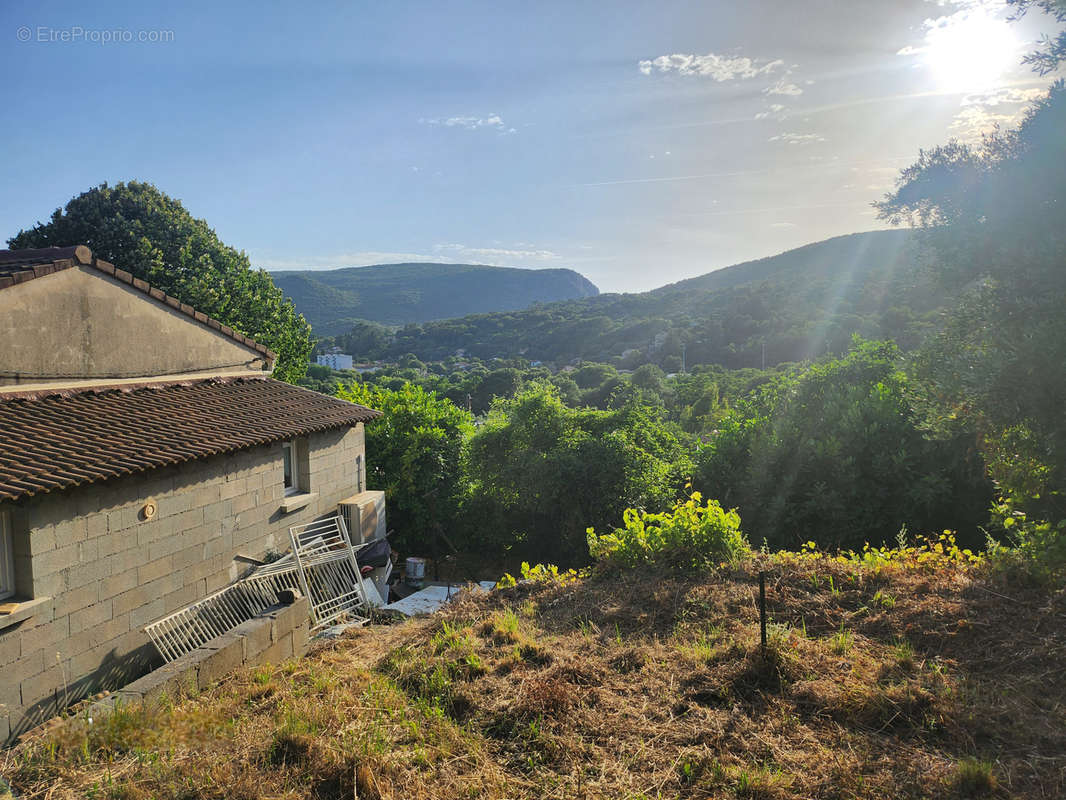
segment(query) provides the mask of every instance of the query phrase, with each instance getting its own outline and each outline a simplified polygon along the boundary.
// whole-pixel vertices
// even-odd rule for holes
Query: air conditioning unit
[[[338,505],[338,513],[343,518],[353,545],[358,545],[386,536],[385,497],[383,491],[364,491],[341,501]]]

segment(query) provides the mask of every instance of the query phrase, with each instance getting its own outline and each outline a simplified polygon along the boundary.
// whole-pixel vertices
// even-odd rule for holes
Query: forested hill
[[[944,288],[933,283],[919,266],[910,231],[888,230],[842,236],[726,268],[640,294],[608,294],[547,305],[516,312],[484,314],[408,326],[391,335],[361,325],[336,341],[346,350],[368,358],[390,358],[410,352],[425,360],[444,359],[460,349],[481,359],[518,356],[562,365],[575,359],[613,362],[627,368],[651,361],[672,372],[680,368],[683,353],[687,367],[704,362],[742,368],[800,360],[847,349],[854,332],[869,338],[892,338],[906,350],[921,341],[947,297]]]
[[[579,273],[568,269],[525,269],[474,265],[427,263],[401,263],[318,271],[284,271],[271,273],[274,281],[308,320],[317,336],[330,335],[347,330],[359,319],[394,325],[423,322],[477,313],[525,309],[535,304],[598,295],[598,289]]]
[[[766,280],[787,281],[791,278],[812,280],[841,279],[851,284],[872,275],[893,275],[912,266],[914,254],[908,245],[912,237],[910,230],[896,229],[844,235],[792,249],[779,254],[745,262],[661,287],[646,294],[655,296],[678,297],[708,290],[722,290]]]

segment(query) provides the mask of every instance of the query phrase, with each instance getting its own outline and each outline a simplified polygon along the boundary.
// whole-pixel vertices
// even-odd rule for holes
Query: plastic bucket
[[[405,559],[405,581],[412,584],[420,583],[424,580],[425,574],[426,559],[419,557],[409,557]]]

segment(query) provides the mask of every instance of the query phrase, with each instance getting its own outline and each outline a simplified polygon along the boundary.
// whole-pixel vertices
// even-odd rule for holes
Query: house
[[[288,548],[288,528],[334,513],[342,500],[356,500],[383,510],[383,494],[365,490],[364,424],[381,412],[270,379],[274,355],[267,348],[77,247],[0,252],[0,583],[0,741],[10,739],[81,697],[123,684],[159,662],[143,627],[237,580],[249,563]]]
[[[316,357],[317,364],[330,367],[335,370],[349,370],[353,368],[353,356],[335,351],[331,351]]]

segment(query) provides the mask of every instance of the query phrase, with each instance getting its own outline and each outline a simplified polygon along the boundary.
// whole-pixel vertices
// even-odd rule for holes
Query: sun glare
[[[929,31],[927,37],[928,47],[926,59],[940,88],[948,91],[973,92],[994,88],[1009,69],[1019,62],[1019,43],[1010,25],[1005,21],[989,15],[977,13]]]

